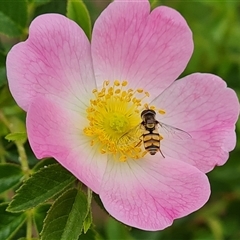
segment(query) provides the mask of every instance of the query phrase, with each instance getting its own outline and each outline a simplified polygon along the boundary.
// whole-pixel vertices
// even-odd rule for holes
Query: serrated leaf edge
[[[15,194],[12,199],[7,208],[6,211],[14,213],[23,212],[27,210],[32,209],[42,204],[43,203],[40,203],[37,205],[31,208],[27,208],[22,210],[11,210],[11,203],[14,202],[15,198],[15,197],[19,195],[18,193],[23,187],[25,183],[26,182],[30,179],[36,174],[40,174],[44,169],[47,169],[44,167],[41,168],[37,171],[32,174],[29,178],[24,181],[23,182],[21,186],[16,190]],[[56,164],[51,164],[46,167],[48,168],[53,166],[60,165],[56,163],[54,163]],[[56,192],[56,193],[51,196],[53,197],[60,193],[58,192]],[[46,198],[45,202],[51,198],[51,197],[47,199]],[[66,188],[71,184],[70,182],[70,184],[66,186]],[[64,190],[63,188],[62,190]]]
[[[66,195],[68,191],[69,192],[73,190],[82,191],[80,190],[75,188],[71,188],[61,194],[55,201],[52,205],[47,212],[46,216],[43,222],[43,226],[42,230],[39,235],[40,236],[40,240],[44,240],[42,238],[42,234],[45,228],[45,225],[48,214],[54,206],[54,203],[58,201],[60,197],[61,198],[65,193]],[[84,218],[83,222],[84,222],[88,214],[89,210],[89,208]],[[81,232],[79,236],[78,237],[80,236],[83,230],[83,225],[81,231]],[[84,193],[83,190],[82,193]],[[90,208],[89,205],[88,207]]]

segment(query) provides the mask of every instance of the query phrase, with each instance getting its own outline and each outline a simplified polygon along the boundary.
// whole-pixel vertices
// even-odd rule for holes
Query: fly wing
[[[164,137],[168,137],[172,138],[173,137],[177,139],[182,140],[191,139],[192,137],[189,133],[181,129],[173,127],[173,126],[168,125],[161,122],[158,123],[160,127],[159,126],[159,131],[160,135],[164,138]]]
[[[122,135],[118,140],[117,145],[120,147],[132,146],[131,145],[134,147],[142,140],[140,139],[143,133],[142,125],[140,124],[131,129],[127,132]]]

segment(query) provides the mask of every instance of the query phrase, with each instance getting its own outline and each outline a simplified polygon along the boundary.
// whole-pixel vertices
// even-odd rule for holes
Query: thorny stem
[[[15,141],[16,146],[18,151],[20,164],[21,164],[22,169],[26,176],[29,176],[29,168],[28,164],[27,157],[23,143],[19,142],[20,141]],[[14,132],[12,124],[8,120],[2,112],[0,110],[0,119],[6,126],[9,130],[11,134],[12,133]]]

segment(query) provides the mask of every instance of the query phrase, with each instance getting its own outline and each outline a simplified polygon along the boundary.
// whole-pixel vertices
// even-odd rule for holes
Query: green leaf
[[[19,132],[17,133],[11,133],[5,136],[5,139],[9,141],[19,141],[23,143],[26,142],[27,138],[27,133],[25,132]]]
[[[21,32],[15,22],[12,22],[14,21],[10,19],[10,18],[0,11],[0,33],[1,33],[10,37],[16,37],[21,35]]]
[[[84,221],[88,212],[88,203],[86,195],[81,191],[75,189],[71,189],[58,198],[51,207],[45,220],[43,230],[41,234],[43,240],[69,240],[69,239],[73,240],[78,239],[82,231]]]
[[[20,182],[21,178],[24,176],[22,171],[20,167],[16,165],[5,163],[7,164],[0,164],[0,193],[1,193],[11,188]]]
[[[1,67],[0,65],[0,87],[7,83],[7,79],[6,81],[7,78],[6,77],[6,68],[5,67]]]
[[[80,235],[78,240],[104,240],[104,238],[103,238],[97,233],[95,229],[91,228],[90,228],[86,234],[82,234]]]
[[[91,30],[92,26],[91,25],[91,21],[89,13],[85,5],[82,0],[68,0],[67,5],[67,17],[73,20],[82,28],[89,39],[91,38]]]
[[[5,80],[7,79],[6,76],[6,69],[5,65],[6,61],[6,57],[1,51],[3,50],[1,45],[1,41],[0,44],[0,87],[4,85],[4,83],[5,85],[7,81]],[[0,94],[0,97],[2,97],[2,94]],[[0,21],[1,23],[1,19],[0,17]]]
[[[58,164],[55,164],[48,166],[35,173],[27,180],[23,184],[17,191],[17,194],[13,198],[8,207],[7,210],[11,212],[17,212],[24,211],[31,208],[35,207],[42,203],[43,203],[56,195],[61,192],[65,189],[71,184],[75,181],[75,177],[69,172],[60,165]]]
[[[85,235],[91,226],[92,224],[92,212],[90,208],[88,212],[88,213],[84,221],[83,226],[83,232]]]
[[[15,103],[10,92],[8,87],[5,81],[6,80],[2,81],[1,80],[0,78],[0,108],[5,108],[9,106],[14,105]],[[0,76],[1,74],[1,66],[0,68]]]
[[[36,172],[38,171],[42,168],[46,168],[47,166],[52,165],[57,163],[55,159],[51,158],[48,158],[44,159],[40,161],[38,161],[38,162],[34,167],[32,170],[34,171],[32,172]]]
[[[149,3],[150,1],[151,9],[152,9],[156,8],[159,4],[160,6],[159,0],[150,0]]]
[[[46,4],[50,2],[52,0],[34,0],[34,4],[38,5],[37,6]]]
[[[2,13],[13,21],[19,28],[23,30],[26,26],[27,22],[27,0],[16,0],[12,1],[0,0],[0,12]],[[8,25],[7,27],[9,27]]]
[[[37,4],[37,6],[34,12],[33,18],[34,17],[36,17],[41,14],[50,13],[59,13],[65,15],[66,13],[67,1],[65,0],[52,0],[48,1],[45,1],[44,4]],[[38,1],[40,3],[41,1],[42,0]]]
[[[112,218],[110,218],[109,217],[108,222],[106,225],[106,231],[108,238],[106,239],[120,239],[129,240],[133,240],[133,239],[130,234],[129,227],[126,226],[120,222]]]
[[[23,237],[19,238],[16,240],[29,240],[29,238]],[[39,238],[31,238],[31,240],[39,240]]]
[[[91,210],[92,196],[92,192],[88,187],[87,194],[88,209],[88,213],[84,221],[83,226],[83,232],[85,235],[91,226],[92,224],[92,214]]]
[[[26,214],[24,213],[10,213],[5,211],[8,204],[7,203],[3,203],[1,204],[0,205],[0,239],[3,240],[8,239],[13,236],[26,220]]]
[[[9,140],[10,141],[17,141],[22,144],[24,144],[25,143],[27,139],[26,128],[24,121],[19,118],[15,116],[11,116],[13,117],[9,117],[9,124],[11,127],[11,133],[6,136],[5,135],[5,139]]]
[[[47,213],[49,210],[51,206],[51,204],[44,204],[39,206],[35,208],[34,209],[34,213],[33,215],[35,224],[36,224],[37,229],[39,233],[41,232],[43,228],[43,224],[44,220],[46,217]]]

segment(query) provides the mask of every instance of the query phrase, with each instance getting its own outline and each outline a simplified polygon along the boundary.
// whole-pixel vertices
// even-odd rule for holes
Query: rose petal
[[[174,219],[182,217],[187,215],[203,206],[209,198],[210,192],[210,187],[206,175],[201,172],[196,168],[183,162],[169,158],[162,159],[158,156],[148,156],[147,158],[135,161],[119,162],[109,159],[107,167],[101,187],[100,196],[107,211],[118,220],[128,225],[146,230],[161,230],[171,225]]]
[[[157,116],[159,121],[181,129],[189,133],[191,136],[190,138],[186,136],[181,139],[178,131],[177,135],[171,134],[171,130],[167,133],[162,133],[164,138],[161,142],[161,147],[162,151],[166,156],[170,156],[187,162],[206,172],[210,171],[214,166],[224,164],[229,156],[229,151],[233,150],[236,144],[235,125],[239,115],[239,103],[236,94],[233,90],[226,87],[226,83],[220,78],[211,74],[205,74],[195,73],[175,82],[155,100],[153,101],[153,105],[166,111],[166,114]],[[160,134],[162,130],[160,126],[159,130]]]
[[[101,181],[107,161],[106,156],[99,154],[98,149],[91,147],[89,142],[83,134],[82,130],[87,120],[82,118],[79,113],[71,110],[46,97],[38,97],[31,104],[27,113],[27,131],[30,144],[33,151],[38,158],[51,157],[55,158],[59,163],[71,172],[81,181],[98,194]]]
[[[14,46],[9,53],[7,59],[7,73],[11,92],[17,102],[24,110],[28,110],[29,105],[38,95],[51,95],[55,97],[60,101],[66,100],[73,110],[76,106],[75,101],[79,102],[79,99],[88,99],[88,93],[95,87],[95,83],[91,61],[90,44],[82,29],[74,22],[59,14],[46,14],[35,18],[31,24],[29,31],[29,38],[25,41]],[[77,105],[78,111],[84,103]]]
[[[179,76],[186,66],[191,56],[193,49],[192,34],[187,24],[181,15],[173,9],[166,7],[159,7],[155,9],[150,13],[150,6],[147,1],[139,2],[113,2],[106,8],[97,20],[94,26],[92,38],[92,54],[95,72],[98,84],[105,80],[128,80],[133,88],[141,87],[150,92],[152,98],[157,96]]]

